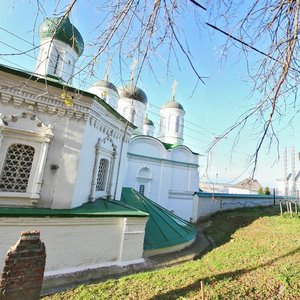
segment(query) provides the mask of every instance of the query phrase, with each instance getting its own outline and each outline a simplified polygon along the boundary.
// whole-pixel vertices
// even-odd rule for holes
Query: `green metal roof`
[[[196,237],[197,231],[193,225],[177,216],[156,203],[145,197],[133,189],[129,188],[123,188],[122,191],[121,201],[139,210],[149,214],[149,219],[146,225],[144,245],[144,250],[151,250],[163,248],[178,245],[192,240]]]
[[[68,17],[54,17],[52,18],[46,18],[40,27],[39,31],[40,39],[42,40],[46,38],[51,38],[59,40],[69,45],[80,57],[84,50],[84,42],[82,37],[76,27],[72,25]]]
[[[162,142],[162,143],[164,146],[166,150],[168,150],[176,148],[176,147],[182,145],[180,144],[174,144],[166,143]]]
[[[119,201],[102,199],[97,199],[96,201],[83,204],[82,206],[71,209],[59,209],[23,207],[0,207],[0,217],[65,217],[69,218],[80,217],[143,217],[148,217],[148,214],[131,207]]]

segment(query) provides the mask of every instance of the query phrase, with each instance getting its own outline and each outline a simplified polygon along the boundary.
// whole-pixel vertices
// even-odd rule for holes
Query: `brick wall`
[[[45,248],[44,243],[41,242],[40,237],[40,231],[27,231],[21,233],[21,237],[15,245],[10,248],[5,259],[3,272],[0,281],[0,300],[32,300],[39,299],[43,279],[46,257]]]

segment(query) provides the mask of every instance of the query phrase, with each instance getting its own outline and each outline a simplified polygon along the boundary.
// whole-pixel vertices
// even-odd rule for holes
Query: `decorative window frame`
[[[101,158],[99,162],[97,176],[96,192],[106,191],[104,190],[106,190],[108,173],[109,173],[109,160],[105,158]],[[102,178],[100,179],[99,177],[101,176]],[[101,170],[100,168],[101,166]]]
[[[148,197],[148,198],[150,197],[151,187],[152,177],[152,173],[150,169],[145,165],[139,169],[137,173],[136,190],[139,191],[140,187],[140,185],[144,185],[144,196]],[[147,170],[146,176],[142,174],[144,170]]]
[[[114,167],[116,156],[116,147],[111,138],[108,136],[103,139],[99,138],[95,148],[95,159],[90,193],[89,200],[91,202],[95,201],[96,198],[111,198],[112,179],[114,171]],[[98,174],[99,166],[101,159],[104,159],[108,161],[106,180],[104,190],[96,190]]]
[[[32,111],[26,111],[19,114],[12,115],[7,117],[0,113],[0,173],[2,171],[8,148],[14,144],[21,144],[33,147],[35,151],[31,168],[26,193],[18,192],[8,192],[0,191],[0,205],[37,205],[40,198],[41,189],[45,164],[47,156],[49,144],[54,135],[53,134],[51,125],[46,126]]]

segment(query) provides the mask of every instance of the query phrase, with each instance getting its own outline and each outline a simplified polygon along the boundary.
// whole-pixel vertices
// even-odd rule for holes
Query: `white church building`
[[[173,98],[161,107],[158,134],[154,138],[154,125],[147,115],[147,96],[142,90],[133,85],[118,88],[107,79],[94,83],[86,92],[72,86],[75,63],[84,50],[84,43],[79,31],[70,23],[69,16],[46,19],[40,27],[41,48],[36,69],[32,74],[0,64],[0,261],[4,260],[6,251],[18,238],[20,230],[41,230],[41,238],[46,244],[47,253],[46,276],[111,265],[122,265],[143,261],[145,230],[147,236],[147,221],[152,218],[151,213],[129,206],[121,201],[122,187],[135,189],[143,199],[148,198],[165,208],[164,215],[171,219],[176,217],[170,211],[189,222],[192,215],[193,193],[199,190],[198,155],[183,145],[184,120],[185,112],[182,105]],[[195,238],[194,232],[185,242],[171,240],[170,245],[177,244],[177,250],[193,242]],[[191,225],[179,218],[184,230]]]

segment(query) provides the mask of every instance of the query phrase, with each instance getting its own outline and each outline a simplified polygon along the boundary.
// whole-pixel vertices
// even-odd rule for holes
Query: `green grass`
[[[211,251],[198,260],[160,270],[136,274],[96,284],[81,286],[72,290],[54,295],[45,299],[153,299],[200,299],[200,280],[204,281],[207,299],[300,299],[300,219],[286,216],[278,216],[278,207],[272,208],[256,208],[230,211],[216,214],[211,218],[212,224],[205,232],[214,240],[216,247]]]

